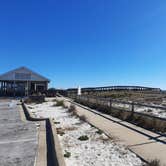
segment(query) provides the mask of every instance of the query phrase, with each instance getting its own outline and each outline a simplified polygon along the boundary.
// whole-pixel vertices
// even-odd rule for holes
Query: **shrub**
[[[68,131],[72,131],[78,129],[75,127],[67,127],[63,130]]]
[[[146,164],[145,166],[160,166],[160,161],[158,159],[154,159],[156,160],[153,160]]]
[[[82,121],[86,121],[87,120],[86,116],[82,115],[83,116],[79,116],[79,119]]]
[[[102,130],[99,130],[95,132],[100,135],[104,133],[103,132]]]
[[[61,101],[56,101],[56,102],[55,106],[60,107],[58,106],[65,107],[64,102],[63,100],[59,100]]]
[[[84,136],[80,136],[78,139],[78,140],[83,141],[89,140],[89,137],[86,135],[82,135]]]
[[[77,111],[75,106],[73,105],[71,105],[68,111],[72,114],[75,115],[77,115]]]
[[[33,109],[33,107],[29,106],[28,107],[29,109]]]
[[[69,112],[74,112],[76,109],[77,108],[73,105],[71,105],[69,109]]]
[[[65,152],[64,157],[67,158],[71,157],[71,153],[65,150]]]
[[[61,128],[57,128],[57,134],[60,134],[58,135],[63,136],[65,133],[63,129]]]
[[[150,113],[154,110],[149,109],[144,112],[146,112]]]
[[[60,124],[60,122],[56,122],[55,120],[54,124]]]

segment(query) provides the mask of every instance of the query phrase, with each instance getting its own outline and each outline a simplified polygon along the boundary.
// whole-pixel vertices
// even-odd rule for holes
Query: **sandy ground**
[[[135,111],[138,112],[140,112],[154,116],[162,118],[166,118],[166,110],[158,109],[143,107],[135,107]]]
[[[33,105],[28,105],[28,108],[38,117],[50,117],[55,119],[57,123],[56,127],[64,132],[63,134],[59,135],[59,137],[64,153],[68,152],[72,155],[70,157],[65,159],[67,166],[80,166],[78,165],[85,166],[140,166],[144,164],[142,162],[135,154],[128,150],[122,145],[117,144],[114,139],[110,139],[103,133],[97,133],[98,129],[95,128],[79,119],[78,117],[72,115],[68,111],[68,109],[64,109],[61,107],[54,107],[55,102],[49,101],[50,102],[45,102],[41,104]],[[85,141],[81,141],[77,138],[84,135],[88,136],[89,139]]]
[[[37,133],[36,126],[34,123],[28,122],[22,122],[20,119],[19,108],[16,101],[6,100],[0,100],[0,166],[33,166],[34,164],[36,154],[37,144]]]
[[[135,112],[139,112],[147,114],[158,117],[165,118],[166,118],[166,110],[152,108],[148,107],[150,108],[141,106],[135,106],[134,109]],[[130,110],[131,110],[130,106],[127,104],[113,103],[113,107],[122,108],[122,109],[124,108]]]

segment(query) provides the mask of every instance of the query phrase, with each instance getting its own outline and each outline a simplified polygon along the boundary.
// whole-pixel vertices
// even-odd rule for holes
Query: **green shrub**
[[[61,101],[56,101],[56,102],[55,106],[60,107],[58,106],[65,107],[64,102],[63,100],[59,100]]]
[[[56,122],[55,120],[54,124],[60,124],[60,122]]]
[[[78,139],[78,140],[83,141],[89,140],[89,137],[86,135],[82,135],[84,136],[80,136]]]
[[[103,132],[102,130],[99,130],[95,132],[100,135],[104,133]]]
[[[70,158],[71,157],[71,153],[67,151],[65,151],[64,157],[66,158]]]

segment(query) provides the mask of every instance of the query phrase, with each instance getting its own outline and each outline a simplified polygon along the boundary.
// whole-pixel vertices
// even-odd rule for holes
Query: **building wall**
[[[43,93],[47,90],[48,84],[48,82],[25,81],[2,81],[0,85],[1,85],[0,88],[0,96],[26,96],[30,95],[34,93]]]

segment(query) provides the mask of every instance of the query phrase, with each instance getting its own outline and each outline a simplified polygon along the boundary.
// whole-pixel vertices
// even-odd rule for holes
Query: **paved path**
[[[34,164],[36,154],[37,144],[37,134],[36,127],[35,123],[25,121],[23,122],[20,117],[20,113],[19,111],[20,107],[17,105],[17,101],[8,99],[9,100],[0,99],[0,166],[33,166]]]
[[[115,138],[120,143],[127,145],[127,147],[141,157],[146,160],[150,160],[159,159],[161,163],[162,166],[166,166],[166,137],[162,136],[136,126],[131,124],[112,117],[108,115],[102,114],[101,113],[102,116],[95,114],[99,112],[94,110],[90,111],[81,106],[77,105],[76,108],[77,110],[79,115],[85,115],[88,121],[92,124],[98,128],[102,130],[108,135]],[[69,106],[70,102],[66,101],[65,103]],[[106,117],[107,119],[103,118]]]

